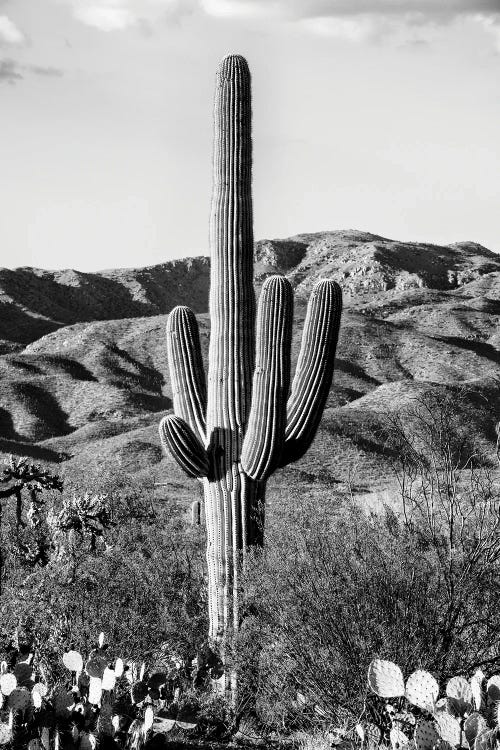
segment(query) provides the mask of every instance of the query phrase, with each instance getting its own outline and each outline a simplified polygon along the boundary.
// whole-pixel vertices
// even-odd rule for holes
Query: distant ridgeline
[[[204,357],[207,351],[209,332],[208,305],[209,259],[201,257],[174,261],[142,269],[124,269],[93,273],[28,269],[0,270],[0,452],[58,461],[63,453],[76,463],[96,460],[120,462],[124,471],[135,472],[163,461],[156,430],[158,415],[172,407],[164,334],[167,314],[177,304],[188,304],[198,315]],[[500,256],[472,242],[445,246],[397,242],[353,230],[300,235],[284,240],[262,240],[255,245],[255,276],[258,287],[269,274],[286,274],[295,291],[295,321],[292,356],[297,358],[306,300],[316,280],[327,277],[339,281],[344,291],[344,312],[333,388],[316,447],[321,451],[321,435],[338,435],[346,462],[365,455],[367,471],[380,473],[380,459],[360,437],[366,416],[401,403],[423,388],[458,388],[468,383],[490,400],[477,403],[477,423],[483,439],[493,443],[500,374]],[[327,473],[329,458],[322,455],[321,464]]]

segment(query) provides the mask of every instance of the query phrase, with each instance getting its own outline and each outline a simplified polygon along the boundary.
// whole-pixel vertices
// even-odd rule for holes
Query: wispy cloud
[[[481,25],[483,29],[493,36],[497,50],[500,52],[500,18],[495,16],[482,13],[483,14],[475,14],[473,17],[475,21]]]
[[[445,26],[462,19],[475,22],[492,35],[500,47],[500,0],[59,0],[69,4],[80,21],[103,31],[119,31],[138,25],[153,25],[162,19],[176,20],[196,9],[212,17],[240,20],[245,19],[281,20],[291,22],[306,32],[340,38],[353,42],[377,39],[389,39],[404,43],[414,43],[431,40]]]
[[[23,44],[26,40],[25,36],[23,33],[9,17],[5,15],[0,15],[0,43],[8,45],[18,45]]]
[[[113,31],[122,30],[134,25],[137,19],[130,9],[123,7],[110,7],[95,5],[84,6],[75,8],[75,14],[78,19],[87,25],[95,27],[103,31]]]
[[[245,12],[249,15],[261,14],[265,9],[269,9],[275,14],[278,10],[282,16],[299,18],[344,16],[353,17],[366,14],[399,17],[409,14],[425,16],[429,18],[449,19],[461,14],[484,13],[500,13],[500,0],[292,0],[233,0],[201,0],[202,5],[224,6],[226,14],[232,13],[240,15]]]
[[[181,16],[191,12],[198,0],[63,0],[72,6],[75,17],[85,24],[105,32],[121,31],[136,26],[142,27],[150,25],[165,19],[178,20]]]
[[[57,68],[34,65],[24,65],[11,58],[0,59],[0,83],[7,83],[12,85],[25,78],[25,74],[33,74],[38,76],[53,77],[59,77],[63,75],[63,71]]]
[[[13,84],[24,77],[22,75],[19,71],[19,65],[12,59],[7,58],[0,60],[0,83],[6,83]]]
[[[49,66],[29,65],[24,67],[24,69],[36,75],[48,77],[59,77],[63,76],[63,70],[59,68]]]
[[[391,38],[401,42],[417,42],[432,39],[442,27],[463,19],[475,21],[494,36],[500,45],[500,0],[292,0],[204,0],[199,0],[202,8],[211,15],[239,18],[276,17],[297,22],[302,28],[316,34],[346,39],[352,42],[359,42],[371,39]]]

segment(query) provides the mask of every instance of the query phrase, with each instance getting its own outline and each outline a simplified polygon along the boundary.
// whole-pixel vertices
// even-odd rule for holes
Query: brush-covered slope
[[[156,315],[169,312],[176,304],[189,304],[197,313],[207,309],[209,264],[208,258],[190,258],[139,269],[122,269],[91,273],[84,273],[73,270],[50,271],[32,268],[0,269],[0,340],[4,351],[17,348],[15,344],[26,344],[58,328],[78,322]]]
[[[326,492],[354,474],[359,492],[384,484],[389,472],[374,426],[382,415],[428,390],[457,390],[466,385],[477,395],[467,416],[473,430],[486,447],[494,445],[494,424],[500,417],[500,256],[474,243],[459,243],[450,247],[396,242],[365,233],[341,231],[259,242],[256,246],[256,287],[270,273],[286,273],[296,290],[293,360],[298,356],[306,299],[317,278],[335,277],[344,288],[345,308],[337,357],[337,373],[319,436],[308,456],[272,481],[275,488],[294,477],[305,490]],[[172,406],[164,337],[166,314],[176,303],[190,304],[198,314],[205,357],[208,349],[208,260],[197,259],[137,270],[110,271],[99,275],[29,270],[0,271],[0,308],[5,312],[0,335],[9,342],[0,360],[0,449],[56,462],[63,460],[69,472],[72,465],[95,467],[112,464],[128,472],[154,471],[159,480],[166,476],[188,491],[188,483],[168,458],[162,457],[157,434],[158,417]]]

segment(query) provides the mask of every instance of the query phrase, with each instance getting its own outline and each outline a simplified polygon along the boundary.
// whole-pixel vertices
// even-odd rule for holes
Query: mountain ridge
[[[398,242],[355,230],[297,235],[283,240],[260,240],[255,247],[256,292],[267,275],[284,272],[294,286],[295,302],[292,360],[295,364],[301,339],[306,299],[318,277],[336,278],[344,289],[344,308],[336,362],[336,373],[319,434],[310,452],[291,471],[307,491],[329,493],[334,482],[342,481],[355,470],[360,494],[384,485],[390,472],[374,425],[386,414],[429,392],[446,393],[472,392],[470,410],[465,416],[479,442],[490,452],[495,441],[494,426],[500,415],[500,256],[475,243],[455,243],[451,246]],[[126,472],[170,477],[186,500],[193,494],[189,483],[161,451],[157,431],[158,420],[171,409],[172,399],[165,343],[165,326],[169,309],[176,304],[189,304],[197,314],[204,360],[206,365],[211,322],[208,313],[209,259],[201,257],[139,269],[109,270],[104,280],[74,271],[43,272],[0,273],[0,338],[5,339],[0,361],[0,454],[28,455],[53,464],[62,463],[65,472],[114,465]],[[276,488],[287,479],[277,475]]]
[[[166,314],[177,304],[188,304],[197,314],[208,310],[209,258],[203,255],[191,258],[178,259],[142,268],[114,269],[90,273],[67,269],[53,271],[28,267],[0,270],[0,345],[3,352],[12,351],[64,326],[79,322]],[[317,278],[328,276],[342,283],[345,295],[354,297],[391,289],[427,287],[446,289],[456,288],[490,272],[500,271],[500,256],[476,243],[455,243],[449,246],[399,242],[358,230],[339,230],[334,232],[300,234],[287,239],[261,240],[255,243],[255,278],[258,286],[270,273],[283,273],[289,278],[299,300],[307,295]]]

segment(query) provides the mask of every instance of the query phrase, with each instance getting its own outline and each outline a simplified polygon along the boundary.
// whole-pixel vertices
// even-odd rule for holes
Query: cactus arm
[[[177,416],[169,415],[162,419],[159,429],[162,445],[174,458],[178,464],[189,477],[201,479],[207,476],[209,472],[209,463],[206,450],[195,433],[185,421]]]
[[[285,437],[285,444],[280,465],[284,466],[302,457],[313,442],[327,399],[333,377],[335,354],[337,344],[342,306],[342,294],[340,286],[335,281],[323,280],[315,284],[308,306],[300,351],[287,409],[287,423]]]
[[[195,314],[186,306],[177,306],[171,312],[168,318],[166,330],[167,338],[167,350],[173,398],[174,411],[177,416],[184,420],[204,443],[205,436],[206,388],[198,326]]]
[[[211,332],[209,354],[207,439],[210,444],[213,431],[228,431],[226,468],[239,453],[250,406],[254,357],[254,345],[255,301],[253,283],[253,229],[251,183],[251,123],[250,74],[246,60],[238,55],[229,55],[221,61],[217,74],[214,114],[214,177],[210,223],[211,268],[210,301]]]
[[[255,369],[254,373],[251,409],[241,455],[241,463],[244,471],[251,479],[260,480],[266,479],[278,467],[285,441],[286,409],[290,380],[290,355],[293,317],[293,295],[291,285],[284,276],[271,276],[264,282],[259,301],[256,336],[257,340]]]

